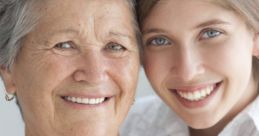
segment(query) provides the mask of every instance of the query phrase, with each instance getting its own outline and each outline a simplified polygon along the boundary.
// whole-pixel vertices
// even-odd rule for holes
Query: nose
[[[88,84],[98,84],[108,79],[107,70],[107,63],[102,55],[96,51],[88,51],[90,52],[86,53],[79,58],[78,63],[79,63],[77,68],[73,74],[73,77],[75,81],[80,82],[84,82]]]
[[[203,73],[204,73],[205,69],[204,68],[204,63],[203,59],[197,50],[193,49],[182,49],[177,53],[178,57],[174,57],[178,60],[175,60],[176,64],[175,62],[174,65],[172,69],[177,78],[178,79],[184,82],[188,82],[194,80],[195,78]]]

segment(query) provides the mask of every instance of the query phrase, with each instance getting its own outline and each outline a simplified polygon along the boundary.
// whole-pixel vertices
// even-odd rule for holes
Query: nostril
[[[84,71],[82,70],[78,70],[74,72],[73,75],[74,80],[78,82],[83,81],[87,80],[86,79],[85,75],[86,77],[86,75]]]

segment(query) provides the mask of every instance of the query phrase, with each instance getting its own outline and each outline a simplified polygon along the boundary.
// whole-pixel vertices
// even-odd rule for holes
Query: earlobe
[[[6,67],[1,66],[0,69],[0,71],[1,77],[4,83],[5,88],[7,92],[7,93],[11,94],[15,94],[16,92],[16,88],[15,83],[14,83],[12,74],[10,70]]]
[[[257,57],[259,60],[259,33],[255,33],[254,41],[253,52],[253,56]]]

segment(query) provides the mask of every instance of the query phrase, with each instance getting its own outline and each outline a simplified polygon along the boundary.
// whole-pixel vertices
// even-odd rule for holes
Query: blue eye
[[[62,42],[57,44],[56,43],[55,48],[64,49],[69,49],[74,47],[71,45],[71,42]]]
[[[216,37],[222,34],[222,32],[216,30],[210,29],[212,30],[208,30],[203,33],[201,37],[201,39],[207,39]]]
[[[156,37],[158,38],[153,38],[152,41],[151,39],[149,43],[148,41],[148,45],[152,45],[159,46],[167,45],[171,44],[169,40],[167,38],[161,37]]]

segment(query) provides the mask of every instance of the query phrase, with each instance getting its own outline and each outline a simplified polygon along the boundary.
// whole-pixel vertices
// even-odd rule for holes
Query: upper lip
[[[118,92],[118,91],[117,87],[111,86],[110,84],[106,85],[107,84],[97,86],[93,86],[79,85],[73,85],[73,84],[69,86],[65,86],[59,89],[60,91],[59,96],[64,97],[68,96],[72,97],[87,98],[95,98],[110,97],[115,96]]]

